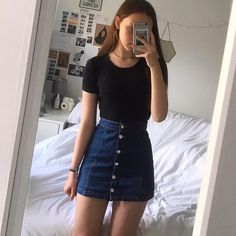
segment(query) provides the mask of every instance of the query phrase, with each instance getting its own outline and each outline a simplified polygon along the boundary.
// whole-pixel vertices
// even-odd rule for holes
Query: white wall
[[[33,17],[35,10],[36,0],[10,0],[6,1],[0,1],[0,29],[1,33],[0,44],[1,58],[0,56],[1,80],[0,107],[1,108],[0,125],[0,171],[1,175],[0,180],[0,226],[1,232],[4,232],[6,225],[6,217],[3,221],[4,214],[4,209],[9,207],[11,192],[11,188],[14,175],[14,168],[16,164],[17,153],[19,141],[19,135],[21,130],[22,120],[24,110],[21,109],[25,99],[23,96],[23,91],[25,88],[25,78],[27,71],[26,67],[27,63],[29,49],[33,23]]]
[[[170,109],[192,115],[198,117],[206,118],[210,120],[212,115],[218,83],[221,63],[226,35],[227,25],[220,27],[210,28],[184,27],[174,24],[170,24],[170,28],[171,38],[175,46],[177,54],[168,65],[170,82],[169,89],[169,95]],[[178,1],[170,0],[172,1],[159,1],[160,17],[171,20],[169,21],[192,26],[201,26],[213,24],[220,24],[228,21],[230,5],[230,0],[223,1],[219,0],[195,1],[184,0]]]
[[[179,1],[171,0],[166,1],[164,0],[150,0],[156,11],[159,18],[158,23],[160,36],[161,36],[168,20],[170,23],[170,37],[174,44],[177,54],[168,65],[169,75],[169,99],[170,109],[176,111],[199,117],[206,118],[211,120],[215,99],[225,40],[231,0],[220,1],[222,0],[195,1],[193,0],[183,0]],[[58,29],[60,25],[60,18],[63,10],[72,11],[79,11],[78,2],[72,1],[67,1],[59,0],[58,3],[57,13],[54,30]],[[107,16],[107,23],[110,24],[115,13],[123,0],[112,1],[110,0],[104,0],[101,15]],[[68,92],[67,96],[71,96],[76,98],[81,95],[81,78],[78,79],[68,76]],[[193,26],[209,26],[212,24],[225,24],[226,25],[210,28],[209,27],[203,28],[189,27],[178,25],[181,24]],[[168,39],[168,32],[166,31],[163,39]],[[55,44],[52,41],[52,46]]]

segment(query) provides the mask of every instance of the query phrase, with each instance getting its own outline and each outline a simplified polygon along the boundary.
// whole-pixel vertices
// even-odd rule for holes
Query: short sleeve
[[[158,59],[159,61],[160,66],[162,71],[163,79],[166,85],[168,85],[168,71],[166,63],[164,60],[165,59]]]
[[[97,79],[93,62],[91,59],[89,59],[86,64],[83,76],[82,89],[83,90],[90,93],[98,93],[98,88]]]

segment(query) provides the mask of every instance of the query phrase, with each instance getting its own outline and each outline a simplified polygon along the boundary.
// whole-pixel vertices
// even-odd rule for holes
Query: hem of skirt
[[[123,195],[125,196],[115,195],[105,194],[105,195],[101,193],[90,191],[79,188],[77,190],[78,195],[79,194],[80,194],[84,196],[101,199],[109,201],[147,201],[153,198],[154,194],[153,193],[148,195],[142,196],[137,196]]]

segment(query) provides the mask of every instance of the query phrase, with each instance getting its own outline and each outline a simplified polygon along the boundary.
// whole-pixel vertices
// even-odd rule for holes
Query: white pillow
[[[78,102],[71,112],[68,118],[67,117],[67,122],[73,124],[81,123],[80,122],[80,121],[82,113],[82,102]]]
[[[76,124],[80,123],[82,114],[82,101],[80,102],[78,102],[71,112],[68,118],[67,117],[67,122],[71,124]],[[98,105],[97,106],[97,121],[98,121],[100,117],[100,113]]]

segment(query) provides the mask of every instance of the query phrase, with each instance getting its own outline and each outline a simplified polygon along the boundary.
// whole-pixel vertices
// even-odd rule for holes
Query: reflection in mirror
[[[148,201],[138,228],[138,235],[161,235],[190,236],[192,233],[206,154],[212,116],[227,28],[231,1],[207,1],[202,3],[191,0],[173,1],[160,1],[150,0],[157,13],[159,31],[162,41],[163,52],[166,59],[168,70],[168,90],[169,110],[166,119],[159,123],[149,119],[147,127],[152,147],[154,172],[154,196]],[[76,136],[80,126],[82,111],[82,80],[84,70],[87,60],[96,55],[107,34],[112,19],[123,0],[112,1],[108,0],[90,2],[86,0],[80,0],[80,4],[71,0],[64,1],[58,0],[58,4],[52,36],[41,106],[31,172],[29,191],[22,228],[22,235],[56,235],[60,236],[71,235],[74,222],[75,200],[71,201],[63,191],[70,167]],[[103,222],[104,235],[106,235],[112,212],[112,200],[107,207]],[[97,122],[99,118],[99,110],[97,110]]]

